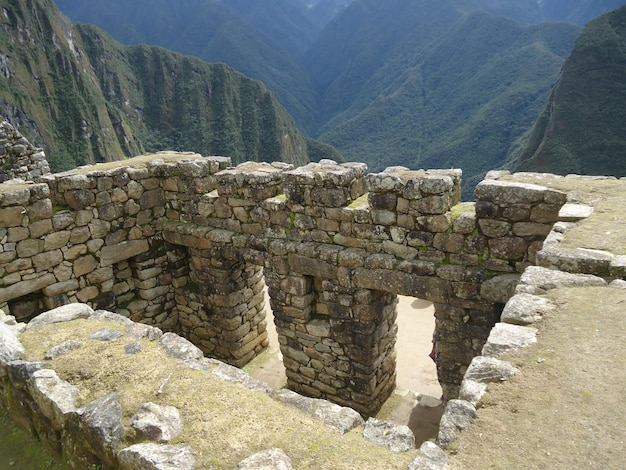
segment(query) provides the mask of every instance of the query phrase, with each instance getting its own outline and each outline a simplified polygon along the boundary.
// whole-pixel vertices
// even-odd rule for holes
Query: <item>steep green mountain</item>
[[[221,0],[226,8],[231,10],[240,18],[244,20],[257,31],[268,37],[276,44],[280,45],[294,57],[300,57],[315,40],[320,28],[311,16],[310,11],[306,4],[298,1],[290,0],[264,0],[260,2],[252,2],[248,0]]]
[[[316,103],[309,77],[296,57],[314,40],[317,30],[305,13],[307,8],[292,0],[265,0],[261,3],[238,0],[132,0],[56,0],[59,7],[75,22],[96,24],[107,31],[116,39],[125,44],[148,44],[161,46],[174,51],[196,56],[208,62],[223,62],[250,77],[261,81],[273,91],[278,99],[294,118],[301,129],[313,134],[316,122]]]
[[[516,170],[546,171],[560,174],[575,173],[582,174],[626,176],[626,48],[626,5],[588,23],[576,41],[573,51],[563,66],[560,77],[543,112],[535,123],[529,139],[520,156],[516,166]]]
[[[471,195],[472,184],[488,170],[508,164],[520,150],[536,118],[541,111],[579,32],[577,25],[544,21],[548,15],[551,20],[579,22],[592,13],[610,8],[611,1],[570,0],[566,3],[555,0],[274,0],[247,3],[243,0],[183,0],[174,3],[163,0],[58,0],[71,11],[92,12],[82,21],[96,21],[111,31],[142,30],[145,23],[157,25],[142,36],[172,48],[227,63],[269,85],[307,133],[337,147],[347,159],[367,162],[373,172],[392,164],[413,167],[459,167],[464,170],[465,196]],[[298,52],[311,38],[311,13],[322,6],[326,12],[337,11],[297,63]],[[309,21],[303,20],[302,5],[308,6]],[[275,25],[286,25],[281,37]],[[164,38],[178,38],[165,45]],[[298,27],[302,35],[298,42]]]
[[[223,64],[210,65],[196,58],[184,56],[157,47],[141,46],[126,47],[114,41],[105,33],[93,26],[75,26],[58,11],[51,0],[0,0],[3,14],[0,18],[0,113],[10,118],[27,137],[46,148],[52,169],[56,171],[87,163],[116,160],[143,152],[166,149],[195,151],[205,154],[220,154],[232,157],[235,162],[247,160],[281,160],[301,164],[307,161],[309,151],[317,157],[338,155],[333,149],[304,137],[270,91],[259,82],[251,80]]]
[[[320,139],[337,147],[347,159],[365,161],[371,170],[379,170],[390,165],[404,165],[412,168],[459,167],[464,170],[465,194],[468,198],[474,185],[487,171],[501,166],[510,160],[544,104],[579,30],[573,25],[549,23],[526,27],[506,18],[480,11],[464,15],[450,2],[395,0],[383,3],[361,0],[351,5],[325,30],[317,44],[336,42],[344,30],[358,31],[345,41],[346,50],[320,51],[310,59],[326,87],[320,90],[324,97],[324,116],[329,117],[321,132]],[[386,57],[376,54],[380,61],[368,60],[367,51],[387,51]],[[352,56],[350,69],[346,70],[341,64],[348,60]],[[349,23],[359,18],[358,28]]]

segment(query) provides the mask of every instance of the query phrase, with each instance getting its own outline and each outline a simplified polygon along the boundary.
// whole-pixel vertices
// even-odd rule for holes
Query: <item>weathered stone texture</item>
[[[231,169],[229,159],[178,154],[173,158],[157,155],[103,170],[98,166],[40,178],[43,183],[0,193],[0,229],[5,231],[0,259],[0,301],[30,306],[22,297],[32,295],[38,308],[59,306],[69,302],[87,301],[97,308],[114,308],[131,319],[183,334],[201,352],[240,367],[268,347],[263,289],[268,286],[291,389],[354,407],[367,416],[375,412],[391,393],[395,384],[395,296],[402,293],[437,303],[438,372],[446,397],[456,397],[463,373],[473,357],[479,354],[513,289],[520,273],[533,263],[551,259],[543,245],[567,195],[544,187],[488,178],[476,188],[476,204],[460,204],[460,170],[413,171],[399,166],[367,176],[365,164],[323,161],[295,169],[288,165],[248,162]],[[618,259],[593,261],[615,274],[622,269]],[[558,237],[551,231],[546,245],[555,246]]]

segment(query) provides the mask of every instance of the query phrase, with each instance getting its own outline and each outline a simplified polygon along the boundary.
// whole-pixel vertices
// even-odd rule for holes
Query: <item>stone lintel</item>
[[[145,240],[134,240],[126,241],[110,246],[106,246],[102,248],[100,259],[101,266],[109,266],[121,261],[146,252],[149,250],[149,245],[148,241],[144,239]]]
[[[412,296],[422,299],[440,303],[447,303],[450,295],[450,282],[434,277],[420,276],[391,270],[381,269],[372,269],[358,268],[354,270],[353,281],[355,287],[387,292],[396,294]]]
[[[46,274],[38,278],[22,281],[4,288],[0,288],[0,304],[41,290],[57,282],[55,276],[52,274]]]

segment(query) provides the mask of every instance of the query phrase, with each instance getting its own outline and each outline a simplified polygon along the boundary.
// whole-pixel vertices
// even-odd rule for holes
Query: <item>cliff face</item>
[[[622,176],[626,176],[626,161],[623,157],[626,147],[626,136],[622,127],[626,121],[626,32],[626,5],[589,23],[581,33],[570,56],[564,65],[559,79],[543,112],[536,122],[529,139],[517,163],[517,170],[543,171],[561,174],[573,173]]]
[[[194,151],[204,154],[222,154],[230,156],[236,162],[248,160],[265,161],[281,160],[301,165],[307,161],[307,139],[298,131],[289,115],[261,83],[247,78],[222,63],[213,65],[159,48],[142,46],[124,47],[95,27],[74,25],[59,12],[51,0],[0,0],[3,13],[0,17],[0,113],[9,118],[28,139],[45,148],[53,171],[65,170],[83,164],[117,160],[145,152],[168,149]],[[314,143],[315,151],[333,157],[333,149]]]

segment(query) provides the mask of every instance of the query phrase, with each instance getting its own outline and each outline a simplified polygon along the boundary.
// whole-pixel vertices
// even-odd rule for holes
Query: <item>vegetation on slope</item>
[[[315,122],[315,100],[307,74],[295,58],[313,39],[318,30],[305,15],[305,7],[286,9],[285,5],[294,3],[290,0],[276,0],[250,3],[237,0],[208,1],[204,0],[186,0],[182,2],[172,2],[168,0],[145,0],[129,2],[125,0],[56,0],[60,7],[76,22],[96,24],[107,31],[117,40],[125,44],[147,44],[156,45],[185,54],[194,55],[210,63],[223,62],[249,77],[260,80],[275,93],[282,105],[286,107],[302,129],[311,133]],[[296,42],[297,31],[302,35]]]
[[[626,160],[623,155],[626,144],[626,134],[623,129],[626,118],[626,20],[626,5],[589,23],[577,39],[573,51],[564,65],[559,79],[543,112],[538,119],[516,165],[517,170],[545,171],[560,174],[570,173],[626,176]]]
[[[224,64],[210,65],[196,58],[183,56],[157,47],[141,46],[125,47],[111,39],[107,34],[92,26],[75,26],[59,13],[51,0],[0,0],[5,13],[0,20],[0,66],[3,75],[0,81],[0,113],[9,117],[29,139],[46,148],[53,172],[89,163],[117,160],[144,152],[168,149],[193,151],[206,155],[227,155],[236,163],[247,160],[264,161],[282,160],[299,165],[307,162],[309,148],[318,157],[337,157],[337,152],[325,145],[311,141],[299,132],[292,119],[263,84],[245,77]]]
[[[384,36],[376,36],[368,41],[380,41],[377,47],[390,49],[390,58],[368,75],[358,72],[364,82],[360,88],[353,90],[352,106],[329,121],[320,138],[340,149],[346,159],[366,161],[371,170],[380,170],[389,165],[404,165],[413,168],[461,167],[464,172],[465,196],[469,197],[475,183],[481,179],[486,171],[504,165],[511,159],[544,103],[578,32],[575,26],[564,24],[546,24],[524,27],[510,20],[483,12],[463,15],[438,3],[442,11],[435,16],[442,18],[446,13],[451,28],[442,34],[443,25],[433,26],[433,32],[427,33],[427,27],[403,37],[412,39],[408,42],[394,39],[391,30],[387,42]],[[345,96],[352,80],[338,72],[327,93],[328,100],[338,89],[337,96]],[[404,2],[408,30],[418,19],[408,19],[411,14],[417,18],[420,14],[418,3]],[[324,62],[319,65],[328,74],[333,62]],[[329,59],[340,64],[341,57]],[[358,53],[352,64],[358,64]],[[394,44],[395,50],[384,44]],[[435,31],[442,36],[434,38]]]
[[[347,159],[367,162],[373,172],[393,163],[413,167],[459,167],[464,170],[465,196],[469,197],[474,183],[489,169],[511,165],[512,158],[519,153],[557,78],[560,70],[573,45],[579,24],[621,2],[617,0],[544,0],[450,0],[435,2],[428,0],[324,0],[319,2],[275,0],[259,3],[234,0],[167,2],[163,0],[139,0],[131,3],[120,0],[58,0],[68,13],[82,21],[96,21],[123,41],[156,43],[213,61],[223,61],[269,85],[305,131],[339,148]],[[313,18],[315,10],[340,12],[320,31]],[[545,23],[546,19],[571,23]],[[305,4],[314,6],[305,11]]]
[[[570,24],[540,23],[546,18],[573,21],[610,7],[614,0],[591,3],[587,0],[569,2],[524,0],[450,0],[439,2],[427,0],[353,0],[321,1],[307,11],[305,1],[274,0],[254,5],[238,0],[167,2],[163,0],[122,1],[118,0],[58,0],[71,14],[83,21],[95,21],[126,42],[151,42],[214,61],[222,61],[267,84],[296,118],[302,129],[341,150],[347,159],[367,162],[373,172],[392,164],[412,167],[459,167],[464,170],[465,196],[469,197],[474,185],[490,169],[509,165],[525,143],[580,29]],[[150,142],[179,143],[175,148],[200,151],[187,145],[198,139],[181,135],[182,130],[160,122],[158,128],[138,131],[121,142],[123,147],[138,143],[154,150]],[[317,7],[329,10],[345,8],[320,33],[310,16]],[[192,136],[198,134],[198,124],[187,119],[194,105],[183,105],[179,115]],[[221,140],[222,154],[239,147],[239,136],[230,135]],[[124,115],[116,115],[114,110],[130,111],[118,101],[112,111],[117,129],[127,127]],[[328,155],[329,148],[310,142],[308,155]],[[136,106],[139,116],[147,110],[141,99]],[[167,93],[171,99],[185,98],[186,93]],[[303,57],[300,52],[319,34]]]

